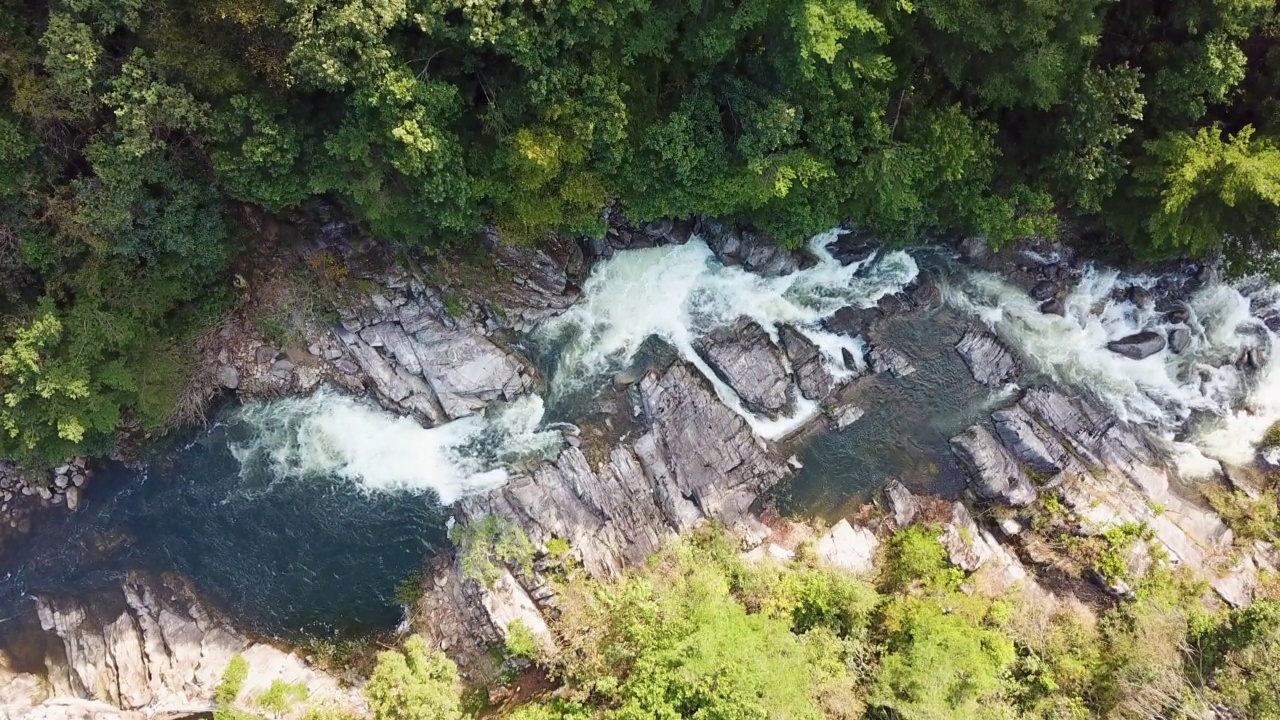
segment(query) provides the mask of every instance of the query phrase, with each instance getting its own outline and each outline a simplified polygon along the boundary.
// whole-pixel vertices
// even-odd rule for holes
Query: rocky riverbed
[[[879,543],[896,527],[919,521],[937,526],[956,565],[1006,587],[1021,586],[1046,597],[1081,591],[1064,574],[1113,595],[1130,592],[1124,577],[1068,565],[1033,527],[1052,497],[1056,525],[1085,539],[1131,522],[1151,528],[1151,542],[1120,549],[1137,574],[1154,550],[1204,578],[1227,604],[1248,603],[1260,572],[1274,572],[1278,557],[1270,545],[1236,543],[1231,531],[1184,483],[1170,444],[1187,436],[1189,412],[1175,429],[1141,416],[1143,394],[1091,397],[1051,358],[1011,341],[1012,294],[989,309],[985,289],[958,288],[925,271],[849,300],[815,284],[808,313],[728,312],[661,363],[635,364],[589,381],[590,394],[553,458],[511,465],[499,487],[464,495],[452,511],[463,524],[494,516],[524,533],[540,551],[532,569],[506,567],[489,587],[464,576],[457,558],[437,556],[413,626],[469,670],[516,620],[542,632],[556,593],[539,570],[553,541],[566,543],[585,573],[613,577],[683,530],[713,520],[735,528],[754,552],[784,556],[795,548],[756,516],[763,496],[795,476],[797,450],[816,432],[839,432],[863,421],[869,379],[908,380],[923,361],[884,341],[878,329],[890,318],[904,321],[946,303],[971,320],[940,341],[966,365],[976,384],[1003,393],[979,422],[956,433],[947,447],[967,479],[963,492],[945,501],[921,491],[918,477],[883,477],[878,514],[837,520],[816,542],[820,557],[852,571],[866,571]],[[749,271],[733,278],[773,305],[774,287],[793,293],[803,272],[851,283],[873,269],[878,250],[854,233],[832,233],[829,244],[799,252],[781,251],[766,238],[708,221],[660,221],[636,228],[617,221],[603,239],[532,249],[503,247],[491,236],[485,281],[444,287],[429,267],[402,267],[342,222],[329,223],[296,248],[305,258],[334,257],[368,292],[341,311],[338,323],[293,348],[243,340],[218,357],[217,378],[226,389],[246,394],[305,393],[325,382],[368,390],[388,409],[440,427],[536,392],[557,394],[556,371],[542,370],[530,329],[583,303],[591,270],[626,251],[679,246],[701,236],[718,266]],[[0,698],[40,704],[47,717],[90,717],[87,703],[106,703],[146,717],[159,717],[180,701],[193,709],[206,699],[231,652],[253,647],[227,625],[212,621],[191,595],[129,579],[114,614],[64,597],[37,600],[41,631],[64,649],[44,656],[41,672],[0,670]],[[1155,353],[1204,349],[1210,313],[1198,314],[1191,294],[1216,281],[1198,265],[1129,285],[1107,308],[1123,306],[1126,322],[1151,328],[1096,344],[1122,362],[1153,362]],[[989,256],[967,246],[967,265],[1004,279],[1036,316],[1070,318],[1081,311],[1080,289],[1097,277],[1065,248],[1044,247]],[[1269,367],[1270,346],[1260,340],[1196,371],[1228,372],[1250,384]],[[1271,328],[1273,306],[1260,301],[1245,309],[1260,323]],[[72,473],[62,496],[79,487]],[[165,682],[181,675],[181,693]]]

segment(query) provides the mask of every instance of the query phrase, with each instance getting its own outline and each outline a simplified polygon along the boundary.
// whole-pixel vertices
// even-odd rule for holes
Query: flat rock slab
[[[735,390],[749,409],[773,417],[787,414],[792,407],[791,380],[778,349],[763,328],[748,318],[740,318],[731,326],[717,329],[700,343],[700,352],[718,375]]]
[[[862,527],[854,528],[846,519],[842,519],[817,542],[816,549],[819,558],[833,566],[858,573],[869,573],[874,567],[874,561],[879,542],[875,535],[869,529]]]
[[[999,387],[1013,380],[1018,374],[1020,370],[1018,362],[1006,347],[991,333],[970,327],[955,347],[968,367],[975,380],[984,385],[991,387]]]

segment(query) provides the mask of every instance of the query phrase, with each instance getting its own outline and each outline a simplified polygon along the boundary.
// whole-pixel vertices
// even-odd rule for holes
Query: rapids
[[[1160,293],[1162,278],[1087,266],[1066,299],[1064,316],[1044,315],[1026,293],[996,275],[966,267],[937,251],[883,251],[844,267],[825,249],[835,231],[815,236],[809,248],[816,263],[788,275],[767,278],[721,264],[704,242],[619,252],[593,269],[575,306],[535,328],[526,340],[548,381],[542,397],[532,394],[502,408],[427,430],[368,401],[331,391],[226,409],[214,425],[158,450],[140,472],[109,464],[90,486],[77,513],[55,513],[0,564],[0,619],[30,608],[31,593],[86,595],[115,583],[129,569],[182,572],[252,628],[271,634],[322,633],[393,627],[400,615],[392,589],[445,542],[446,505],[466,493],[501,486],[513,469],[555,455],[562,443],[561,429],[548,418],[574,422],[615,373],[649,365],[656,345],[696,366],[723,400],[765,439],[785,436],[819,412],[815,403],[797,402],[793,416],[772,420],[752,414],[695,350],[704,334],[745,314],[776,338],[781,324],[791,324],[819,346],[828,369],[838,378],[865,371],[867,340],[824,331],[822,322],[844,306],[870,307],[929,271],[942,287],[942,302],[913,315],[887,319],[874,339],[906,353],[918,372],[903,378],[879,375],[859,380],[856,401],[867,414],[840,432],[818,430],[797,453],[805,466],[781,493],[784,508],[799,515],[844,515],[887,479],[915,477],[948,495],[964,486],[945,441],[1010,398],[1017,387],[992,390],[975,384],[953,348],[968,322],[984,324],[1021,357],[1029,371],[1020,382],[1050,381],[1092,396],[1121,418],[1146,428],[1192,476],[1225,462],[1249,462],[1266,428],[1280,416],[1280,367],[1274,319],[1280,316],[1280,288],[1265,282],[1211,283],[1186,296],[1184,321],[1131,298],[1130,287]],[[1165,334],[1185,328],[1191,340],[1182,354],[1167,349],[1138,362],[1108,351],[1106,343],[1145,329]],[[1267,360],[1255,373],[1236,366],[1241,353],[1257,348]]]
[[[772,421],[747,411],[731,387],[724,383],[695,350],[695,342],[713,329],[745,316],[757,322],[776,341],[779,324],[792,324],[819,347],[833,376],[843,378],[863,369],[864,342],[824,331],[819,323],[845,306],[872,307],[883,296],[900,291],[914,280],[919,271],[914,257],[903,251],[881,253],[843,267],[825,247],[837,237],[834,230],[813,237],[808,248],[817,261],[812,267],[779,277],[762,277],[740,268],[723,266],[704,242],[696,237],[685,244],[626,251],[599,265],[584,284],[582,299],[563,314],[544,323],[534,332],[535,341],[560,347],[551,371],[552,399],[603,382],[612,373],[630,365],[644,344],[656,337],[673,346],[679,355],[702,372],[725,404],[744,417],[761,437],[776,438],[787,434],[814,417],[818,405],[797,396],[797,411],[791,416]],[[841,351],[846,348],[859,363],[859,367],[845,368]]]

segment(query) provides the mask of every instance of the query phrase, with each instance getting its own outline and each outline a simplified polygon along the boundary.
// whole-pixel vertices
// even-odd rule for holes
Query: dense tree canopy
[[[1278,248],[1280,24],[1271,0],[1199,0],[1171,3],[1088,0],[733,0],[727,2],[636,0],[548,0],[519,4],[480,0],[0,0],[0,349],[40,346],[36,370],[0,369],[0,388],[24,427],[0,433],[0,454],[47,460],[74,446],[102,444],[122,417],[160,425],[181,381],[185,338],[224,301],[231,261],[244,250],[237,203],[285,213],[321,196],[340,202],[377,236],[410,247],[468,241],[480,227],[494,227],[513,240],[533,243],[551,233],[599,234],[604,204],[616,200],[635,219],[707,213],[753,224],[789,244],[844,220],[900,242],[949,232],[984,235],[993,243],[1052,232],[1061,219],[1084,218],[1111,244],[1141,253],[1210,253],[1224,246],[1238,257],[1264,258]],[[26,396],[70,391],[94,400],[75,416],[58,402],[20,411]]]

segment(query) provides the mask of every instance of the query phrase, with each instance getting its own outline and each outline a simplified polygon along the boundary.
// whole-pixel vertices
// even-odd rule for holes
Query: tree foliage
[[[252,250],[240,203],[287,214],[318,198],[335,199],[379,237],[413,251],[428,245],[470,242],[480,228],[494,228],[513,241],[535,243],[554,233],[599,235],[605,206],[617,202],[633,220],[704,213],[754,225],[788,246],[844,220],[897,243],[956,233],[982,235],[995,244],[1054,232],[1061,219],[1080,219],[1138,255],[1227,251],[1235,258],[1267,258],[1277,248],[1274,186],[1280,63],[1275,5],[1267,0],[1201,0],[1173,3],[1090,0],[937,0],[929,3],[816,0],[497,2],[490,0],[45,0],[0,2],[0,330],[10,343],[50,299],[72,361],[87,369],[123,365],[137,390],[113,389],[119,419],[161,425],[175,378],[175,353],[224,298],[237,256]],[[48,458],[67,450],[63,442],[38,440],[33,453]],[[140,378],[163,376],[161,391],[145,393]]]

